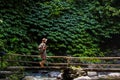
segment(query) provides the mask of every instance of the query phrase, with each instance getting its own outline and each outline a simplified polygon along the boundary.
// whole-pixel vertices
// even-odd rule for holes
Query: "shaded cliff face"
[[[105,51],[106,52],[105,56],[112,56],[116,57],[120,56],[120,35],[115,34],[114,36],[113,34],[111,38],[109,38],[105,39],[103,43],[102,42],[101,47],[102,51]]]

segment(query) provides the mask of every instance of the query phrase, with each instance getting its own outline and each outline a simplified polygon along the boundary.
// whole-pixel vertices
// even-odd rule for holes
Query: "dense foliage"
[[[107,38],[108,40],[112,39],[113,35],[119,35],[120,33],[120,5],[119,0],[0,0],[0,50],[3,51],[3,50],[7,52],[14,51],[15,53],[26,54],[33,54],[38,53],[37,47],[41,41],[42,38],[44,37],[48,38],[48,55],[64,55],[85,56],[103,56],[101,49],[101,44],[104,43]]]

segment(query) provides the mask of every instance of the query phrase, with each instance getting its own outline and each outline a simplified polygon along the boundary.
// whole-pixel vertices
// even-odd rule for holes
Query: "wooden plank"
[[[97,63],[99,64],[95,63],[91,64],[84,63],[86,64],[82,63],[48,63],[50,62],[46,63],[47,65],[52,66],[65,66],[69,65],[78,66],[114,66],[112,67],[116,66],[120,67],[120,64],[106,64],[108,63],[104,64],[99,63],[101,64]],[[7,60],[5,61],[11,62],[15,62],[26,63],[39,64],[38,60],[37,62],[31,61],[25,61],[11,60]]]
[[[100,60],[98,59],[103,60],[107,60],[116,59],[120,60],[120,57],[77,57],[65,56],[47,56],[47,58],[57,58],[70,59],[86,59],[88,60],[91,59],[89,60],[94,59]],[[21,56],[26,57],[40,57],[40,55],[27,55],[15,54],[9,54],[7,55],[14,56],[20,56],[23,57]]]
[[[86,64],[82,63],[68,63],[70,64],[66,63],[48,63],[48,65],[52,65],[57,66],[64,65],[68,66],[67,65],[80,66],[116,66],[120,67],[120,64],[93,64],[95,63],[91,64],[88,64],[84,63]]]
[[[0,74],[11,74],[13,72],[11,71],[0,71]]]
[[[115,59],[113,60],[118,59],[119,61],[120,57],[66,57],[72,59],[77,59],[82,60],[80,59],[85,60],[90,60],[94,59],[99,60],[108,60]]]
[[[16,70],[24,68],[25,69],[36,69],[43,70],[44,69],[46,70],[57,69],[59,70],[69,68],[71,67],[67,67],[61,66],[63,67],[55,66],[47,66],[43,68],[42,68],[38,66],[30,66],[32,67],[28,66],[12,66],[7,68],[12,70],[15,69],[13,70],[17,69]],[[102,71],[109,72],[120,72],[120,68],[82,68],[82,70],[87,71],[91,71],[104,72]]]
[[[120,68],[81,68],[85,71],[91,71],[104,72],[120,72]]]
[[[27,61],[15,60],[5,60],[8,62],[17,62],[24,63],[28,63],[39,64],[39,62],[31,61]]]
[[[6,69],[10,70],[14,70],[23,69],[29,70],[33,69],[36,70],[34,69],[45,70],[53,70],[51,69],[56,70],[56,69],[59,70],[64,69],[68,67],[60,66],[62,67],[56,66],[47,66],[43,67],[37,66],[30,66],[32,67],[28,66],[11,66]]]
[[[42,57],[39,55],[27,55],[15,54],[7,54],[11,56],[15,56],[28,57]],[[67,56],[47,56],[47,58],[67,58]]]
[[[0,71],[0,74],[3,75],[4,74],[6,75],[15,74],[13,73],[17,74],[19,72],[11,71]]]

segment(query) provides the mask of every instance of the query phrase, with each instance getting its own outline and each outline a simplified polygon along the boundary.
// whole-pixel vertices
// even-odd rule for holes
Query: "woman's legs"
[[[45,52],[41,54],[40,53],[42,60],[40,63],[40,66],[43,67],[44,67],[44,65],[46,62],[46,52]]]
[[[43,67],[44,67],[44,65],[46,61],[44,58],[40,63],[40,66]]]

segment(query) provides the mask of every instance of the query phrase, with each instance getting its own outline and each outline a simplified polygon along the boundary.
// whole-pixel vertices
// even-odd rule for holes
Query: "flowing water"
[[[57,80],[57,76],[62,72],[58,71],[52,71],[44,70],[40,70],[38,71],[29,71],[25,72],[25,75],[23,80],[29,79],[32,80]]]

